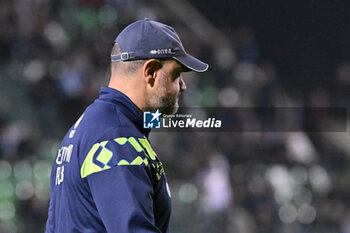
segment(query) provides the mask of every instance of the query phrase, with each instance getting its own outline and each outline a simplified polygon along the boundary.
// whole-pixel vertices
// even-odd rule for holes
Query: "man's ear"
[[[155,79],[157,76],[157,72],[162,66],[162,65],[159,60],[155,59],[150,59],[146,61],[143,66],[143,76],[145,79],[147,84],[149,84],[152,86],[154,85]]]

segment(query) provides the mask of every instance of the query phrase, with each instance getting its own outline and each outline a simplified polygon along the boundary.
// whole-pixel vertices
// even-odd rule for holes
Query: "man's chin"
[[[173,114],[174,114],[178,111],[179,107],[177,104],[176,107],[175,105],[172,113]]]
[[[176,105],[165,107],[167,108],[160,109],[161,113],[167,115],[175,114],[178,110],[179,109],[179,105],[178,104],[174,104]]]

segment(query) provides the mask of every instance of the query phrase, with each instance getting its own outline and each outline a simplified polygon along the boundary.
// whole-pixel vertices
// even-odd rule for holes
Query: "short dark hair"
[[[129,74],[136,72],[139,68],[143,66],[146,60],[134,60],[132,61],[122,61],[112,62],[111,65],[111,70],[113,73],[113,70],[121,69],[126,73],[131,73]],[[121,53],[121,51],[120,47],[118,43],[114,43],[111,50],[111,55],[116,55]]]

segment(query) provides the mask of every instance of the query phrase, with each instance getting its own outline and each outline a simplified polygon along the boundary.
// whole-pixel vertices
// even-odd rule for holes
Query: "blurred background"
[[[100,86],[107,85],[109,74],[109,57],[111,44],[118,33],[130,22],[147,17],[173,26],[181,37],[187,51],[210,64],[210,69],[204,74],[184,74],[188,89],[182,96],[180,105],[190,107],[347,107],[350,102],[350,0],[297,1],[255,0],[229,0],[213,1],[191,0],[0,0],[0,233],[44,232],[50,193],[49,176],[52,162],[64,134],[98,95]],[[296,130],[292,132],[174,133],[153,132],[150,137],[156,151],[165,166],[173,200],[172,233],[350,233],[350,172],[349,168],[350,140],[348,132],[330,132],[314,133],[299,131],[296,123]],[[258,116],[253,112],[246,116],[248,126],[259,124]]]

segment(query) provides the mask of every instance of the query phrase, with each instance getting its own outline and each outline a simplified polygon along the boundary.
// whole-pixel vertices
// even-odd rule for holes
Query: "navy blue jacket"
[[[143,129],[142,112],[136,107],[128,97],[116,90],[102,86],[99,98],[87,108],[84,113],[66,135],[61,144],[52,167],[51,178],[51,197],[46,228],[46,233],[69,233],[76,232],[89,233],[104,232],[127,233],[169,232],[169,222],[171,207],[170,193],[162,165],[147,139],[150,130]]]

